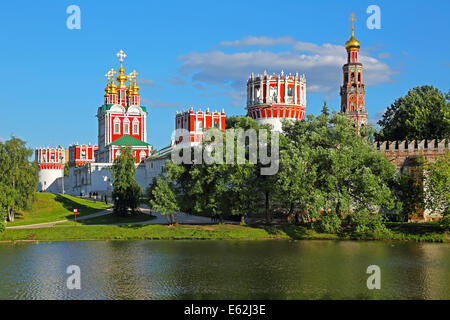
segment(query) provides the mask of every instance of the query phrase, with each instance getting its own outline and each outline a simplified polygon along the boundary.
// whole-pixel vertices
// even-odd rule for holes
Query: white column
[[[280,79],[278,74],[277,76],[277,101],[279,104],[280,100]]]
[[[284,82],[284,103],[287,103],[288,96],[287,95],[287,89],[288,83],[285,75]]]
[[[297,80],[298,79],[294,78],[294,96],[293,94],[294,98],[294,104],[297,104]]]
[[[252,91],[251,100],[251,104],[254,105],[255,99],[255,82],[253,78],[252,79]]]

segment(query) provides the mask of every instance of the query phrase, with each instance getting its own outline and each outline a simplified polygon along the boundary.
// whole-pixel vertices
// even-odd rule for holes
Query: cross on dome
[[[122,64],[125,57],[127,56],[123,50],[122,49],[117,53],[117,57],[119,57],[119,60],[121,64]]]
[[[354,12],[353,14],[352,12],[350,20],[352,21],[352,35],[354,31],[354,22],[356,21],[355,16]]]

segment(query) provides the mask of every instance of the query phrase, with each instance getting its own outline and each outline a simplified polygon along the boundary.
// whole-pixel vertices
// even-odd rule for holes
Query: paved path
[[[53,227],[57,224],[66,222],[70,221],[74,221],[74,219],[65,219],[67,220],[62,220],[50,222],[36,224],[26,225],[7,227],[5,228],[8,229],[31,229],[44,228]],[[112,209],[108,209],[103,211],[77,218],[77,221],[82,220],[94,218],[100,216],[106,215],[112,213]]]
[[[176,219],[179,224],[213,224],[210,218],[199,216],[191,215],[181,212],[176,214]],[[157,212],[151,211],[147,206],[143,206],[139,209],[144,213],[151,214],[157,217],[154,219],[147,221],[131,223],[128,224],[138,225],[147,224],[168,224],[167,217]],[[224,221],[230,224],[237,222],[231,221]]]
[[[145,214],[151,214],[157,217],[155,219],[147,220],[147,221],[124,223],[108,224],[109,225],[117,225],[121,224],[125,225],[136,225],[159,224],[168,224],[166,216],[162,215],[158,212],[152,211],[145,205],[140,207],[141,212]],[[176,219],[179,224],[192,224],[196,225],[207,224],[212,224],[211,219],[206,217],[191,215],[181,212],[176,214]],[[29,225],[25,225],[8,227],[5,229],[30,229],[45,228],[54,227],[58,224],[70,221],[74,221],[74,219],[67,219],[58,221],[35,224]],[[106,215],[112,213],[112,208],[103,211],[77,218],[77,221],[94,218],[100,216]],[[238,222],[225,220],[224,222],[228,224],[238,224]]]

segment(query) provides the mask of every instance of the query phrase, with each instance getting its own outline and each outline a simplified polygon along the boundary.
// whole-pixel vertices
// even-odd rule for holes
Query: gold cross
[[[113,67],[108,73],[111,77],[112,78],[114,78],[114,74],[118,73],[115,71],[114,71]]]
[[[352,12],[350,20],[352,21],[352,34],[354,30],[354,22],[356,21],[355,16],[354,12],[353,14]]]
[[[119,57],[119,60],[122,65],[122,63],[124,58],[127,56],[123,50],[121,50],[117,53],[117,57]]]
[[[135,77],[139,74],[135,71],[137,70],[133,70],[133,72],[131,72],[132,78],[135,79],[137,78]]]

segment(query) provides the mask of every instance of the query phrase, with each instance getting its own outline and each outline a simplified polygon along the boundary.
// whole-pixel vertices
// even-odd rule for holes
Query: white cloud
[[[6,141],[1,135],[0,138],[0,143],[4,143]]]
[[[391,58],[391,54],[387,52],[383,52],[378,54],[378,58],[381,59]]]
[[[273,38],[248,36],[240,40],[220,42],[219,47],[231,47],[242,50],[238,52],[225,52],[218,49],[208,52],[192,52],[178,57],[182,61],[181,74],[185,75],[191,75],[193,81],[214,85],[228,86],[234,92],[239,94],[229,94],[235,104],[239,101],[239,105],[242,105],[246,90],[246,81],[251,73],[263,73],[265,69],[270,73],[278,73],[282,70],[288,73],[302,73],[306,74],[308,92],[312,93],[317,92],[327,93],[338,90],[342,80],[342,65],[346,63],[347,55],[344,46],[331,44],[320,45],[313,43],[297,41],[290,37]],[[360,52],[360,59],[364,68],[364,83],[369,86],[393,81],[392,77],[395,73],[388,65],[366,53]],[[284,51],[270,51],[268,47],[279,46],[287,45]],[[255,46],[260,48],[249,48],[243,51],[243,47]],[[267,47],[263,51],[262,47]]]
[[[166,102],[154,100],[150,100],[143,98],[141,98],[142,101],[150,107],[157,107],[176,108],[184,108],[185,106],[181,104],[177,103]]]
[[[153,80],[141,78],[138,78],[136,79],[138,83],[144,86],[147,86],[151,87],[155,85],[155,82]]]

